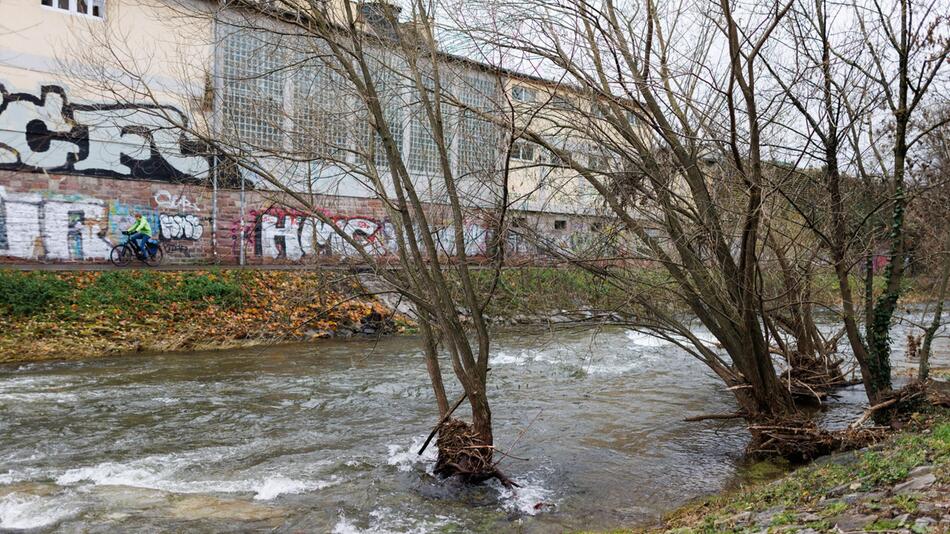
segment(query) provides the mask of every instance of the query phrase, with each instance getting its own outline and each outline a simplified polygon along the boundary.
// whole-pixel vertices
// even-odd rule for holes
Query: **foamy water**
[[[431,441],[421,456],[418,453],[428,435],[414,437],[408,446],[400,444],[391,444],[387,445],[387,456],[386,461],[388,465],[396,467],[400,471],[407,472],[420,467],[430,474],[432,474],[435,462],[437,458],[437,449],[435,445],[436,437]]]
[[[78,504],[68,497],[44,497],[13,492],[0,498],[0,528],[9,529],[36,529],[53,525],[80,512],[81,508]]]

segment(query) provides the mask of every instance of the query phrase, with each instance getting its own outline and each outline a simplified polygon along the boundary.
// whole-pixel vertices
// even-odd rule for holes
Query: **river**
[[[417,339],[408,338],[320,343],[209,352],[143,354],[116,358],[0,367],[0,528],[66,532],[216,531],[389,532],[540,532],[613,527],[648,522],[691,498],[718,491],[741,480],[741,453],[747,438],[740,421],[683,423],[686,416],[731,410],[731,396],[707,369],[667,342],[618,327],[599,330],[501,334],[494,339],[489,386],[498,446],[523,460],[506,459],[501,467],[523,487],[510,491],[493,482],[473,488],[432,478],[433,447],[420,457],[415,453],[436,419]],[[859,388],[843,392],[832,411],[842,422],[860,411],[864,399]]]

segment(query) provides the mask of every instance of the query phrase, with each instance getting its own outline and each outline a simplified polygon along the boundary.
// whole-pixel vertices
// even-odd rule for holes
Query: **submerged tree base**
[[[437,441],[438,455],[434,471],[437,475],[445,477],[457,477],[468,483],[477,484],[495,478],[505,486],[510,488],[518,485],[502,473],[493,462],[494,447],[490,444],[486,444],[479,436],[472,425],[461,420],[452,418],[445,421],[439,428]]]
[[[823,455],[862,448],[884,439],[892,429],[901,427],[908,418],[919,411],[934,408],[950,408],[950,386],[943,382],[925,381],[914,381],[903,388],[890,393],[883,402],[869,408],[860,417],[846,429],[830,430],[820,428],[815,421],[799,416],[750,423],[749,429],[752,435],[752,441],[746,451],[754,456],[780,456],[790,460],[799,462],[811,460]],[[872,419],[879,423],[886,422],[886,426],[862,426]]]
[[[781,374],[781,379],[788,389],[797,403],[821,403],[830,395],[832,391],[838,388],[861,383],[860,380],[854,381],[848,379],[841,370],[842,360],[798,355],[793,358],[791,367]]]

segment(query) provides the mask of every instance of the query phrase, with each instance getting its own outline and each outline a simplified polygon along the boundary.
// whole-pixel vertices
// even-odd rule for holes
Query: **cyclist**
[[[131,227],[125,232],[130,235],[129,239],[137,245],[141,254],[147,259],[149,256],[147,241],[151,237],[152,231],[149,223],[145,216],[139,212],[134,213],[135,220]]]

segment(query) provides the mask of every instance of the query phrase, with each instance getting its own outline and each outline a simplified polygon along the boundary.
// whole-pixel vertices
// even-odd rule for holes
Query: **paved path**
[[[0,264],[0,269],[28,271],[108,271],[128,269],[156,270],[161,271],[190,271],[214,269],[270,270],[348,270],[361,271],[367,269],[356,266],[346,265],[294,264],[280,264],[248,265],[242,266],[231,264],[176,264],[172,263],[154,267],[150,267],[138,262],[134,262],[127,267],[117,267],[111,264],[69,263],[60,263],[6,264]]]

